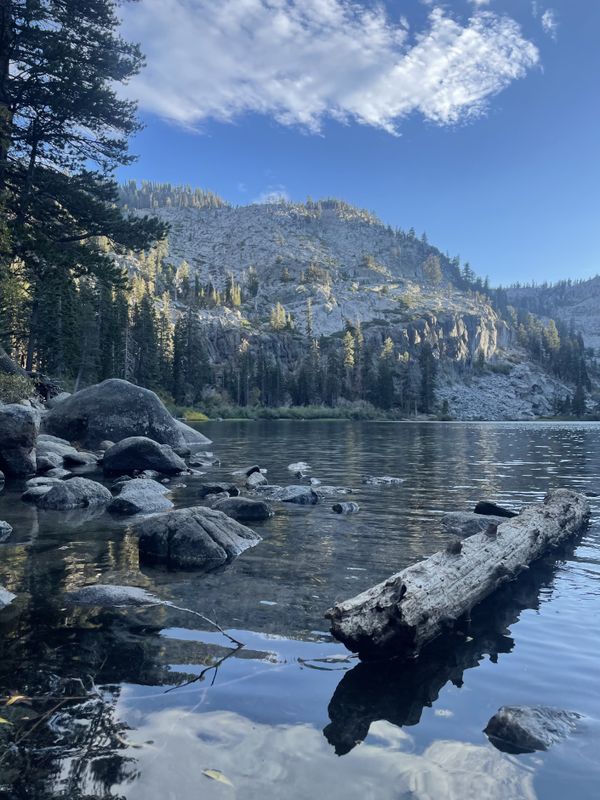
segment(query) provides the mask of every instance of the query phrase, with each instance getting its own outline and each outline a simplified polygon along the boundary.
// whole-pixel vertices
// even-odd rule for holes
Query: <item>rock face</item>
[[[222,498],[211,507],[224,513],[228,516],[236,520],[245,522],[254,521],[259,521],[269,519],[274,513],[270,504],[263,500],[257,500],[240,497]]]
[[[153,480],[147,479],[134,479],[123,484],[118,496],[114,498],[108,507],[108,511],[116,514],[131,515],[139,513],[154,513],[167,510],[173,507],[172,502],[165,496],[170,492],[165,486]]]
[[[173,567],[211,569],[218,567],[232,560],[245,550],[262,540],[258,534],[219,511],[202,507],[193,507],[151,517],[133,528],[139,539],[139,550],[141,558]]]
[[[6,541],[10,536],[13,530],[11,525],[4,521],[0,520],[0,543]]]
[[[174,446],[181,446],[191,441],[210,444],[206,437],[173,418],[155,393],[120,379],[111,379],[84,389],[67,398],[52,409],[45,417],[44,429],[47,433],[69,438],[85,447],[96,448],[105,440],[117,441],[134,436],[146,436],[157,442]]]
[[[76,477],[56,485],[52,485],[49,490],[37,500],[38,508],[48,510],[69,510],[78,508],[99,507],[110,504],[112,496],[108,490],[98,482],[80,477]]]
[[[494,746],[503,751],[515,754],[546,750],[552,745],[565,738],[574,731],[581,717],[578,713],[548,707],[503,706],[489,721],[484,731]]]
[[[35,446],[39,428],[39,415],[37,411],[31,408],[17,404],[0,406],[0,467],[8,476],[19,477],[25,477],[36,473],[36,457]]]
[[[142,436],[135,436],[121,440],[105,452],[103,462],[103,470],[107,473],[125,473],[150,469],[167,474],[176,474],[186,470],[186,464],[180,457],[175,454],[169,445],[158,443],[149,438]]]

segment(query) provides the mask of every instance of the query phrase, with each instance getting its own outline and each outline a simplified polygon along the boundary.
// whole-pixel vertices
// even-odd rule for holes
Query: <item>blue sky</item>
[[[145,129],[132,143],[139,160],[119,177],[184,183],[211,189],[238,205],[280,194],[294,200],[335,196],[375,212],[386,223],[427,233],[430,241],[452,255],[457,254],[494,283],[584,277],[600,272],[600,107],[598,85],[600,70],[600,1],[594,0],[459,0],[447,4],[419,0],[390,0],[386,4],[343,0],[143,0],[125,7],[124,35],[140,42],[147,56],[147,69],[127,87],[127,94],[138,99]]]

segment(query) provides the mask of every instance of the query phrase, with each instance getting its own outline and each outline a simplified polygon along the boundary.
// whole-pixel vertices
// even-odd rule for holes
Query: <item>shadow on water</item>
[[[328,707],[330,722],[322,732],[339,756],[347,754],[367,737],[372,723],[383,720],[400,727],[418,725],[425,707],[431,707],[448,681],[460,688],[463,684],[464,671],[477,667],[486,656],[494,663],[500,654],[512,652],[515,642],[508,630],[526,609],[539,610],[541,590],[551,587],[561,560],[573,556],[577,545],[570,543],[552,555],[539,560],[517,579],[501,588],[473,610],[468,630],[439,638],[416,659],[409,662],[392,660],[381,662],[362,662],[346,673],[336,688]]]

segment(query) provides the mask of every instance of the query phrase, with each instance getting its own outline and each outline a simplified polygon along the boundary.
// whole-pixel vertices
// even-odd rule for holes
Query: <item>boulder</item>
[[[484,731],[493,745],[504,752],[513,753],[528,753],[540,750],[546,750],[553,744],[567,737],[576,727],[582,716],[574,712],[544,706],[503,706],[489,721]]]
[[[512,518],[518,516],[518,513],[500,506],[492,502],[486,501],[480,501],[475,505],[474,513],[481,515],[492,516],[496,516],[506,518]]]
[[[36,474],[36,453],[35,448],[39,427],[39,412],[31,408],[18,404],[0,405],[0,467],[8,476],[19,477],[25,477]]]
[[[175,474],[186,470],[186,464],[180,457],[175,454],[169,445],[159,443],[149,438],[142,436],[134,436],[122,440],[105,452],[102,466],[105,473],[129,473],[134,471],[155,470],[160,473]]]
[[[45,477],[58,478],[62,480],[66,479],[72,476],[72,473],[68,470],[58,467],[45,471]]]
[[[66,439],[48,434],[41,432],[38,437],[38,443],[54,444],[59,445],[65,447],[71,448],[72,446],[70,441]]]
[[[11,603],[15,599],[16,595],[15,595],[4,588],[4,587],[0,586],[0,610]]]
[[[316,491],[310,486],[295,485],[283,487],[267,485],[259,488],[259,490],[264,492],[268,498],[275,501],[305,505],[316,505],[319,501],[319,497]]]
[[[26,502],[33,502],[37,503],[39,499],[45,495],[52,488],[52,484],[44,484],[27,488],[25,492],[21,495],[21,499]]]
[[[102,440],[98,445],[97,449],[102,452],[104,452],[114,445],[115,443],[114,441],[108,440]]]
[[[45,473],[54,468],[61,468],[63,463],[63,457],[56,453],[40,455],[38,449],[36,458],[37,466],[37,473],[41,474]]]
[[[270,504],[263,500],[258,500],[241,497],[230,497],[221,499],[212,505],[211,507],[226,514],[233,519],[244,522],[268,520],[274,513]]]
[[[260,472],[254,472],[248,476],[245,483],[247,488],[251,490],[268,483],[267,478]]]
[[[48,399],[46,403],[46,408],[50,410],[54,408],[67,399],[72,396],[71,393],[65,392],[60,392],[60,393]]]
[[[261,539],[255,532],[232,519],[220,511],[203,507],[192,507],[150,517],[134,527],[134,532],[138,535],[140,556],[144,559],[173,567],[213,569],[229,562],[245,550],[257,544]]]
[[[107,488],[95,481],[80,477],[76,477],[50,487],[49,491],[37,500],[38,508],[48,510],[67,510],[79,508],[98,507],[109,504],[112,500],[112,496]]]
[[[170,492],[165,486],[153,480],[141,478],[123,483],[118,496],[112,500],[108,507],[108,511],[116,514],[131,515],[139,513],[153,513],[167,510],[173,507],[173,503],[165,496]]]
[[[28,489],[33,487],[42,486],[49,486],[60,483],[62,482],[60,478],[44,476],[40,476],[38,477],[32,478],[26,481],[25,485]]]
[[[83,451],[76,451],[73,453],[67,453],[64,457],[63,462],[65,466],[70,467],[77,466],[94,465],[98,463],[98,456],[92,453]]]
[[[120,379],[109,379],[99,384],[85,388],[66,399],[49,411],[44,420],[44,431],[50,434],[67,437],[87,448],[95,449],[105,440],[118,441],[135,436],[145,436],[159,443],[180,446],[190,442],[197,442],[207,445],[211,441],[188,426],[174,419],[154,392]]]
[[[486,516],[470,512],[449,512],[444,515],[441,520],[441,528],[443,533],[452,536],[457,536],[461,539],[480,533],[485,532],[490,524],[494,524],[499,525],[506,521],[506,518],[498,516]]]
[[[82,587],[65,593],[65,600],[72,605],[103,607],[147,606],[163,603],[160,599],[141,588],[128,586],[96,584]]]
[[[231,473],[234,478],[239,481],[243,482],[253,474],[256,473],[261,473],[261,469],[258,465],[254,465],[247,468],[238,469]]]
[[[10,536],[12,532],[12,526],[8,523],[4,521],[0,520],[0,542],[6,541]]]

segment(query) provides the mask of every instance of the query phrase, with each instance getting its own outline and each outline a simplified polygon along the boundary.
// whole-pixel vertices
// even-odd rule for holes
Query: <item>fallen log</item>
[[[510,580],[549,550],[557,546],[582,528],[591,513],[589,503],[585,496],[569,490],[559,489],[549,493],[543,503],[526,507],[520,515],[462,541],[460,547],[447,548],[400,572],[353,598],[337,604],[326,612],[333,636],[364,660],[399,656],[415,656],[424,645],[469,617],[472,608],[506,581]]]

